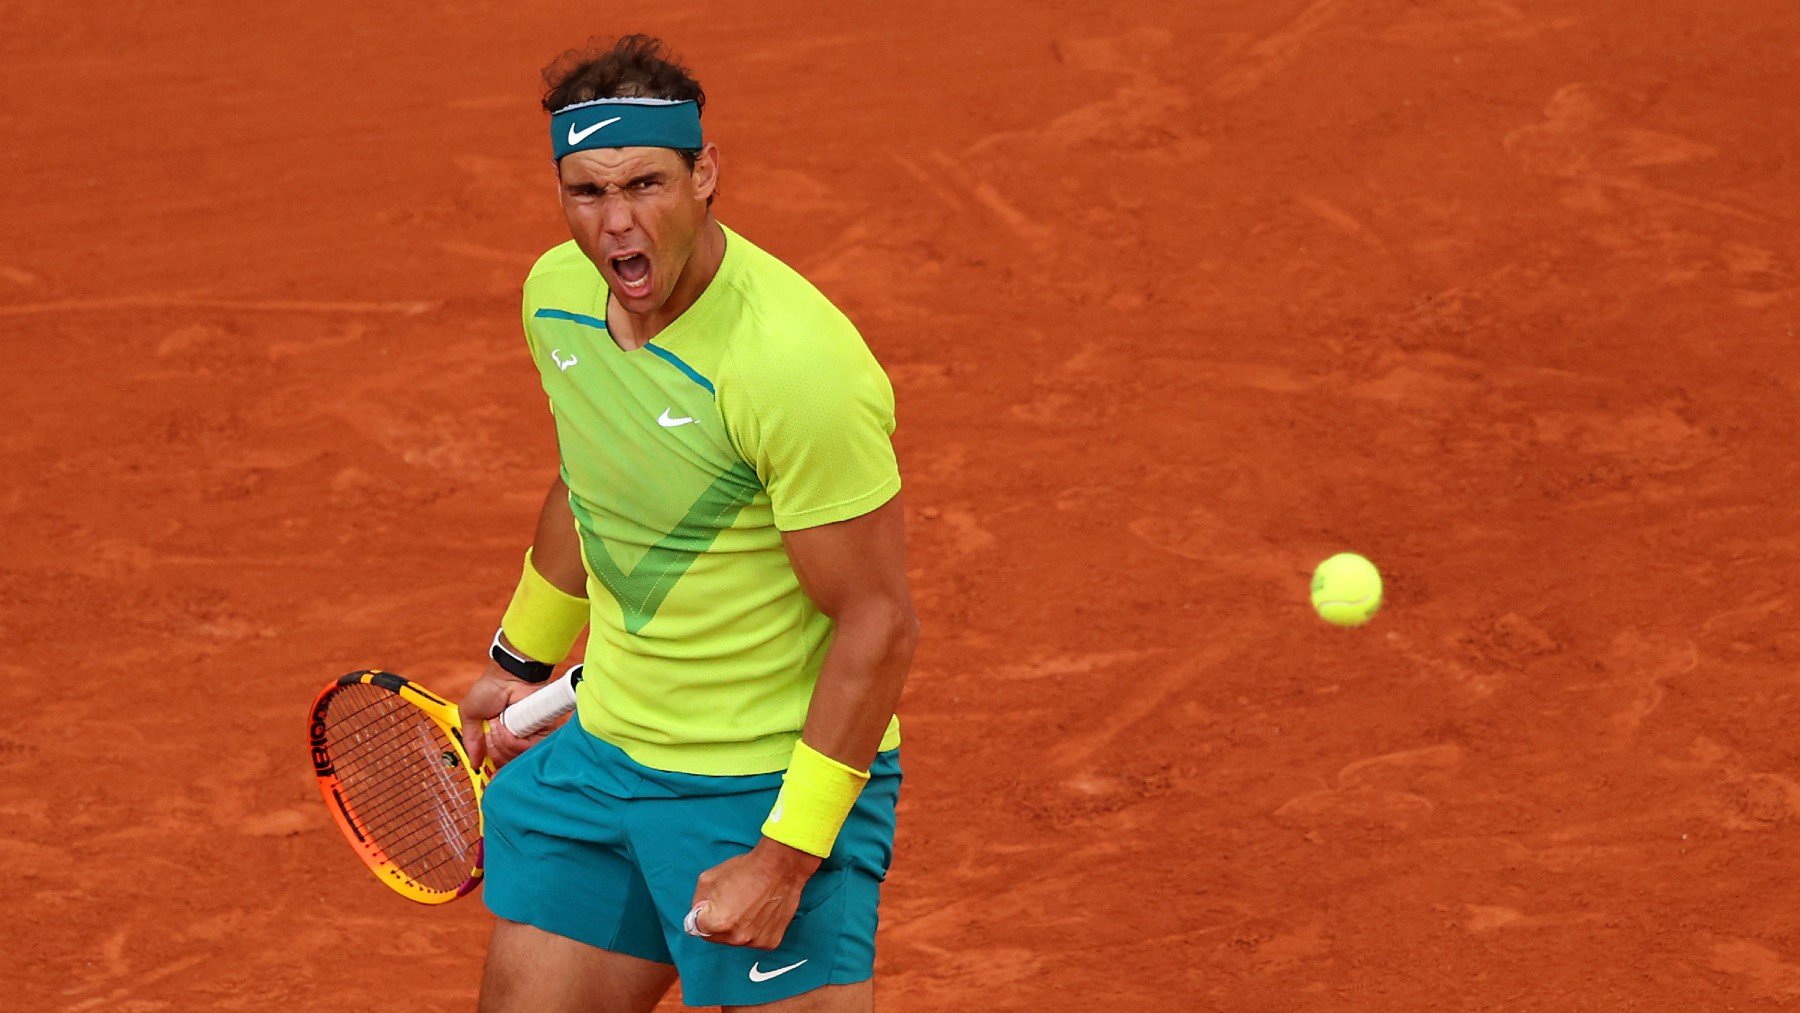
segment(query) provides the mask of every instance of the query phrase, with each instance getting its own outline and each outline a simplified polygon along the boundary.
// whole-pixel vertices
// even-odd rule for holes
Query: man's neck
[[[722,262],[726,243],[723,229],[710,213],[701,229],[694,249],[668,299],[654,311],[640,315],[628,313],[614,300],[609,299],[608,314],[616,323],[623,316],[624,328],[614,328],[613,337],[621,346],[630,350],[640,348],[656,337],[695,303],[715,277]]]

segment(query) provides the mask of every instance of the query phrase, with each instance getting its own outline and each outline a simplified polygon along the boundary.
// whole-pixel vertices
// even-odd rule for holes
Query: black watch
[[[507,647],[501,637],[502,630],[497,630],[489,652],[492,660],[510,674],[526,682],[536,684],[546,682],[553,672],[554,665],[537,661],[519,654]]]

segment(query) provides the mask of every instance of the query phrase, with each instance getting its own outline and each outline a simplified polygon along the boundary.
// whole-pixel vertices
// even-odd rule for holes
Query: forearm
[[[876,599],[842,609],[835,618],[836,628],[810,703],[802,737],[811,748],[856,770],[868,770],[899,702],[918,638],[918,622],[909,602]]]
[[[529,741],[517,739],[499,721],[489,725],[506,707],[537,688],[531,684],[549,676],[549,667],[561,659],[586,623],[585,573],[566,486],[560,476],[552,483],[541,506],[530,555],[496,637],[504,650],[495,654],[461,703],[462,735],[471,759],[478,767],[490,758],[497,764],[505,763],[529,745]]]

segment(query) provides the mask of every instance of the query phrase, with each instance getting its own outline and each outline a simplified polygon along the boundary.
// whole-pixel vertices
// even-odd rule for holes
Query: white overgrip
[[[500,716],[501,721],[509,732],[520,738],[528,737],[539,732],[572,711],[576,705],[575,686],[579,682],[581,665],[572,668],[556,681],[507,707]]]

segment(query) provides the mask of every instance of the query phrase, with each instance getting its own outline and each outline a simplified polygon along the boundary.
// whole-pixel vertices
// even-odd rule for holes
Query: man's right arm
[[[491,660],[460,703],[463,739],[473,763],[478,766],[489,756],[499,765],[510,761],[533,742],[511,735],[495,718],[510,704],[542,687],[516,678]],[[581,557],[581,548],[564,480],[559,475],[552,483],[541,507],[532,544],[531,565],[543,579],[562,593],[574,597],[586,597],[586,572]],[[554,664],[562,658],[537,659]],[[484,734],[483,723],[492,723]]]
[[[580,541],[569,500],[569,489],[559,474],[551,485],[541,508],[533,540],[533,560],[538,572],[560,591],[575,597],[586,597],[586,572],[582,561]]]

